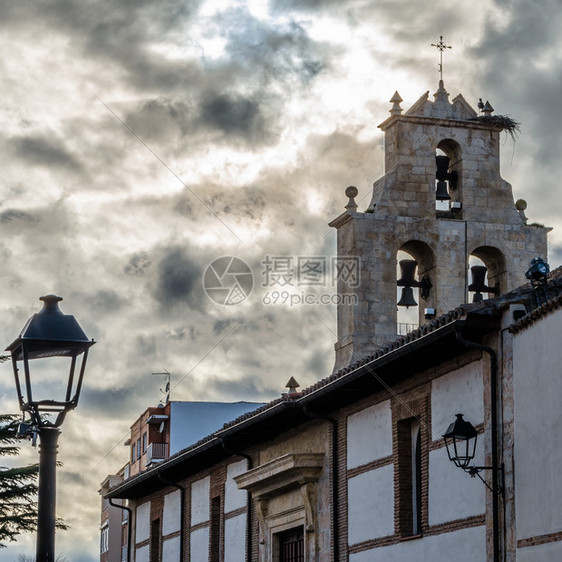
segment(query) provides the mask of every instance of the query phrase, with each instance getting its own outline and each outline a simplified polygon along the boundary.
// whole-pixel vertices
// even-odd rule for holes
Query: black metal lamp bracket
[[[472,478],[478,476],[478,477],[493,494],[495,490],[484,480],[480,474],[481,471],[486,470],[495,470],[490,466],[471,466],[464,469]],[[503,463],[496,469],[500,473],[501,483],[500,487],[498,485],[497,493],[501,495],[502,499],[506,498],[505,497],[505,484],[504,467]]]

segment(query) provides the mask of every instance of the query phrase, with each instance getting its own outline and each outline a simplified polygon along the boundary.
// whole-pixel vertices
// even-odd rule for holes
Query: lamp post
[[[54,562],[55,554],[56,458],[61,425],[67,413],[77,406],[79,398],[89,349],[95,342],[87,338],[74,316],[63,314],[58,305],[62,298],[54,295],[48,295],[40,298],[43,303],[43,309],[28,320],[17,339],[6,348],[11,354],[17,395],[20,409],[23,413],[23,422],[20,426],[20,436],[33,435],[39,438],[40,446],[36,562]],[[58,398],[38,399],[34,394],[45,370],[45,365],[41,360],[37,364],[32,377],[29,361],[47,359],[51,365],[52,358],[63,358],[64,362],[70,361],[66,384],[65,395]],[[83,357],[76,377],[75,373],[79,355]],[[23,363],[23,378],[20,373],[19,363]],[[56,415],[54,422],[48,419],[48,415]],[[29,423],[25,417],[29,415]]]
[[[451,423],[443,436],[450,461],[473,477],[477,476],[492,493],[493,502],[493,532],[494,562],[499,562],[500,557],[499,538],[499,520],[498,497],[504,498],[504,467],[494,462],[492,466],[480,466],[470,465],[475,455],[478,433],[471,423],[463,419],[463,414],[456,414],[456,420]],[[492,487],[485,481],[479,473],[484,470],[492,470]],[[502,480],[498,484],[498,474]]]

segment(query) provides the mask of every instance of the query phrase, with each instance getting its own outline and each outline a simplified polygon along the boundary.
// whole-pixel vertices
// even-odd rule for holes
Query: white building
[[[347,211],[331,223],[338,231],[338,256],[358,256],[362,265],[358,304],[339,307],[335,372],[301,392],[287,394],[237,418],[167,460],[132,477],[107,492],[106,497],[128,501],[133,514],[131,560],[138,562],[304,562],[483,561],[487,560],[546,561],[562,559],[562,517],[557,476],[562,440],[558,427],[562,381],[557,372],[562,352],[556,341],[562,321],[560,271],[535,289],[524,280],[530,258],[546,255],[546,228],[528,225],[523,213],[515,207],[509,184],[499,177],[499,136],[502,120],[477,115],[460,95],[450,104],[442,82],[431,103],[426,94],[404,115],[395,94],[390,118],[381,126],[387,133],[387,175],[375,183],[372,203],[365,213],[357,212],[354,189],[347,188]],[[467,473],[450,462],[442,437],[459,412],[472,423],[478,436],[476,455],[468,466],[487,467]],[[400,338],[396,306],[404,300],[415,309],[418,327]],[[395,272],[402,251],[416,261],[410,275]],[[482,260],[472,279],[467,275],[473,257]],[[423,291],[427,306],[411,304]],[[405,289],[397,304],[397,285]],[[435,176],[441,203],[436,205]],[[343,279],[339,292],[349,291]]]

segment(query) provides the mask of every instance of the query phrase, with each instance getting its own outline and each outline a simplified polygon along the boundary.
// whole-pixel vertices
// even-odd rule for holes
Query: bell
[[[469,285],[468,290],[474,293],[473,298],[473,302],[481,302],[483,298],[482,292],[486,292],[489,288],[485,283],[485,277],[488,269],[484,266],[479,265],[475,265],[470,268],[472,277],[472,283]]]
[[[397,281],[398,286],[408,287],[415,286],[415,273],[418,263],[416,260],[410,259],[404,259],[399,261],[399,265],[401,270],[401,278]]]
[[[417,306],[418,303],[414,300],[413,291],[412,287],[406,286],[402,288],[402,292],[401,297],[396,306],[402,306],[407,308],[411,306]]]
[[[435,156],[437,169],[436,174],[436,179],[442,181],[448,179],[448,169],[450,160],[448,156],[442,155]]]
[[[447,185],[445,181],[438,181],[437,183],[436,196],[436,200],[441,201],[446,201],[451,199],[451,198],[448,192]]]
[[[418,286],[418,284],[415,280],[415,273],[418,263],[416,260],[409,259],[399,260],[399,264],[401,271],[401,278],[398,280],[397,285],[403,287],[401,297],[397,305],[406,307],[415,306],[418,304],[413,297],[413,286]]]
[[[448,172],[448,168],[450,160],[447,156],[440,155],[435,157],[437,170],[436,173],[437,184],[436,195],[436,199],[439,201],[444,201],[452,199],[449,195],[447,185],[445,181],[450,179]]]

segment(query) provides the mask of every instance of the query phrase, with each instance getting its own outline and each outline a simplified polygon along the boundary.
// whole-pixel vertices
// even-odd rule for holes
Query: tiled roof
[[[513,324],[508,330],[512,333],[516,333],[529,327],[537,321],[562,307],[562,294],[559,294],[555,297],[550,299],[538,308],[536,308]]]

